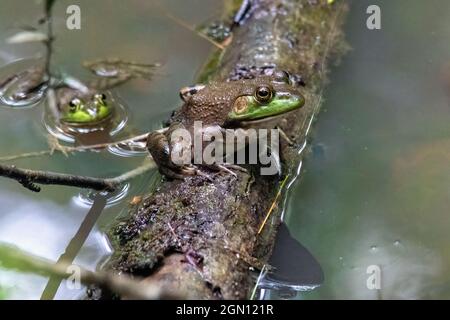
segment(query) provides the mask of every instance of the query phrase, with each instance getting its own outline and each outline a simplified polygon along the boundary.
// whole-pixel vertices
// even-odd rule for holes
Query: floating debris
[[[12,44],[24,43],[35,42],[44,42],[48,41],[48,37],[46,34],[36,31],[20,31],[6,40],[7,43]]]

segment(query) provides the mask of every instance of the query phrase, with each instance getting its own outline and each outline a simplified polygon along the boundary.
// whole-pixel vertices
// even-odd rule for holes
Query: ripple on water
[[[59,140],[69,143],[75,143],[77,136],[90,133],[104,131],[111,137],[116,135],[124,128],[128,121],[128,110],[124,103],[115,95],[111,91],[104,92],[114,108],[114,112],[111,118],[106,119],[106,120],[95,125],[81,126],[77,126],[59,123],[47,106],[43,118],[43,123],[48,132]]]
[[[0,106],[11,108],[29,108],[38,104],[43,99],[48,85],[42,85],[38,87],[31,93],[25,97],[17,96],[18,90],[23,82],[31,75],[36,75],[35,73],[27,72],[31,67],[39,67],[43,65],[43,59],[28,58],[26,59],[20,59],[12,62],[0,68]]]
[[[106,197],[106,207],[112,206],[118,203],[127,196],[128,192],[130,188],[130,184],[124,184],[114,192],[99,192]],[[74,201],[80,206],[85,207],[91,207],[94,202],[95,198],[98,193],[98,191],[84,189],[79,194],[74,197]]]
[[[146,142],[129,142],[127,143],[108,146],[108,151],[113,154],[118,156],[125,157],[133,157],[146,156],[148,155],[148,151],[146,146]]]

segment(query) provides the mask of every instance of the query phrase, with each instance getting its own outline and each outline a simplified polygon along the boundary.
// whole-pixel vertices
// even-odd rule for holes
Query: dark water
[[[383,299],[450,298],[450,254],[448,249],[450,221],[450,172],[449,168],[450,148],[450,115],[448,74],[450,29],[450,2],[446,1],[354,1],[346,28],[352,50],[332,73],[331,84],[325,92],[325,103],[315,130],[310,154],[304,164],[303,174],[291,194],[287,210],[289,224],[297,238],[314,253],[324,268],[325,282],[320,288],[303,296],[309,299]],[[366,9],[371,3],[381,6],[382,30],[370,31],[365,27]],[[381,273],[381,290],[369,290],[366,284],[368,278],[367,269],[373,265],[379,266]]]
[[[301,179],[291,188],[286,215],[292,234],[317,257],[325,272],[325,281],[322,287],[300,296],[307,299],[338,298],[450,298],[449,272],[450,256],[447,249],[449,239],[450,141],[449,137],[450,109],[449,103],[450,75],[445,72],[450,60],[448,45],[450,38],[449,1],[393,0],[388,1],[354,1],[346,28],[352,50],[331,74],[331,84],[324,93],[325,102],[314,131],[310,151],[303,165]],[[80,65],[81,60],[108,57],[121,57],[143,62],[163,62],[163,66],[153,81],[136,80],[115,91],[128,106],[130,119],[122,135],[127,136],[157,128],[179,104],[177,89],[190,83],[212,49],[209,43],[169,19],[151,1],[86,1],[58,1],[55,7],[56,49],[54,64],[83,79],[90,76]],[[0,178],[0,241],[11,243],[42,257],[57,261],[78,230],[89,209],[81,200],[76,188],[45,186],[40,194],[34,194],[13,181]],[[42,122],[42,105],[28,110],[0,109],[0,156],[47,149],[46,131]],[[133,168],[143,160],[143,156],[121,157],[107,152],[74,154],[67,158],[62,155],[14,161],[17,166],[99,176],[113,176]],[[36,57],[44,52],[38,44],[9,45],[4,39],[18,31],[13,27],[36,22],[41,16],[41,4],[33,1],[2,0],[0,4],[0,66],[22,58]],[[111,251],[103,231],[121,212],[134,195],[143,194],[149,186],[153,172],[132,182],[123,199],[105,210],[74,261],[92,270]],[[0,298],[39,298],[49,279],[0,270]],[[193,25],[214,17],[220,10],[220,2],[203,0],[160,1],[170,13]],[[70,3],[81,6],[82,28],[79,32],[65,29],[65,9]],[[380,4],[382,11],[382,29],[377,31],[366,30],[366,9],[369,4]],[[369,290],[366,285],[370,265],[381,269],[381,290]],[[56,298],[74,298],[83,291],[68,290],[63,284]]]

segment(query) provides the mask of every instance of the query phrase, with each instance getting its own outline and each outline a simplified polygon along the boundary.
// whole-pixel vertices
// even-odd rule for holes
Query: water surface
[[[448,45],[450,38],[449,1],[392,0],[388,1],[354,1],[346,27],[347,37],[352,49],[339,66],[332,70],[331,84],[324,93],[325,102],[314,131],[310,152],[303,166],[303,173],[291,194],[288,204],[288,222],[297,239],[315,254],[324,269],[325,281],[322,287],[302,296],[308,299],[389,299],[450,298],[450,254],[448,247],[450,240],[450,167],[450,115],[448,71],[450,52]],[[382,11],[382,29],[377,31],[365,29],[366,9],[370,4],[378,4]],[[366,284],[368,277],[367,270],[372,264],[381,268],[381,290],[369,290]]]

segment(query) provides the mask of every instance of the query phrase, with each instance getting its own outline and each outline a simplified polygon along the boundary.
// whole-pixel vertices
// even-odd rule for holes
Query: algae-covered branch
[[[199,118],[208,124],[232,125],[239,128],[261,122],[256,120],[255,105],[262,101],[267,111],[273,112],[271,101],[291,103],[292,108],[277,118],[277,123],[270,128],[280,129],[284,138],[280,140],[281,174],[260,175],[259,164],[245,165],[243,170],[226,169],[228,174],[221,174],[209,168],[202,170],[202,174],[189,174],[186,167],[181,168],[164,161],[164,154],[159,153],[152,147],[166,143],[167,136],[157,135],[149,144],[150,150],[165,177],[143,200],[130,208],[128,217],[110,231],[115,247],[115,254],[107,267],[113,270],[144,278],[143,283],[160,286],[187,298],[208,299],[247,299],[255,283],[253,275],[263,268],[269,259],[280,220],[281,210],[276,205],[281,199],[276,195],[284,179],[296,179],[297,168],[303,156],[302,152],[310,126],[319,109],[321,92],[325,82],[329,63],[343,52],[345,47],[341,29],[347,7],[345,1],[307,0],[253,0],[241,13],[240,21],[233,27],[231,41],[223,51],[213,53],[201,77],[203,83],[182,93],[185,102],[168,123],[180,123],[189,130],[193,122]],[[211,108],[210,100],[233,101],[233,109],[223,113],[223,104],[217,103]],[[303,100],[301,104],[292,98],[297,91]],[[245,113],[245,121],[228,121],[240,119],[239,114]],[[282,72],[289,78],[285,82],[279,78]],[[177,174],[186,174],[184,179],[178,179]],[[227,9],[236,11],[236,7]]]

